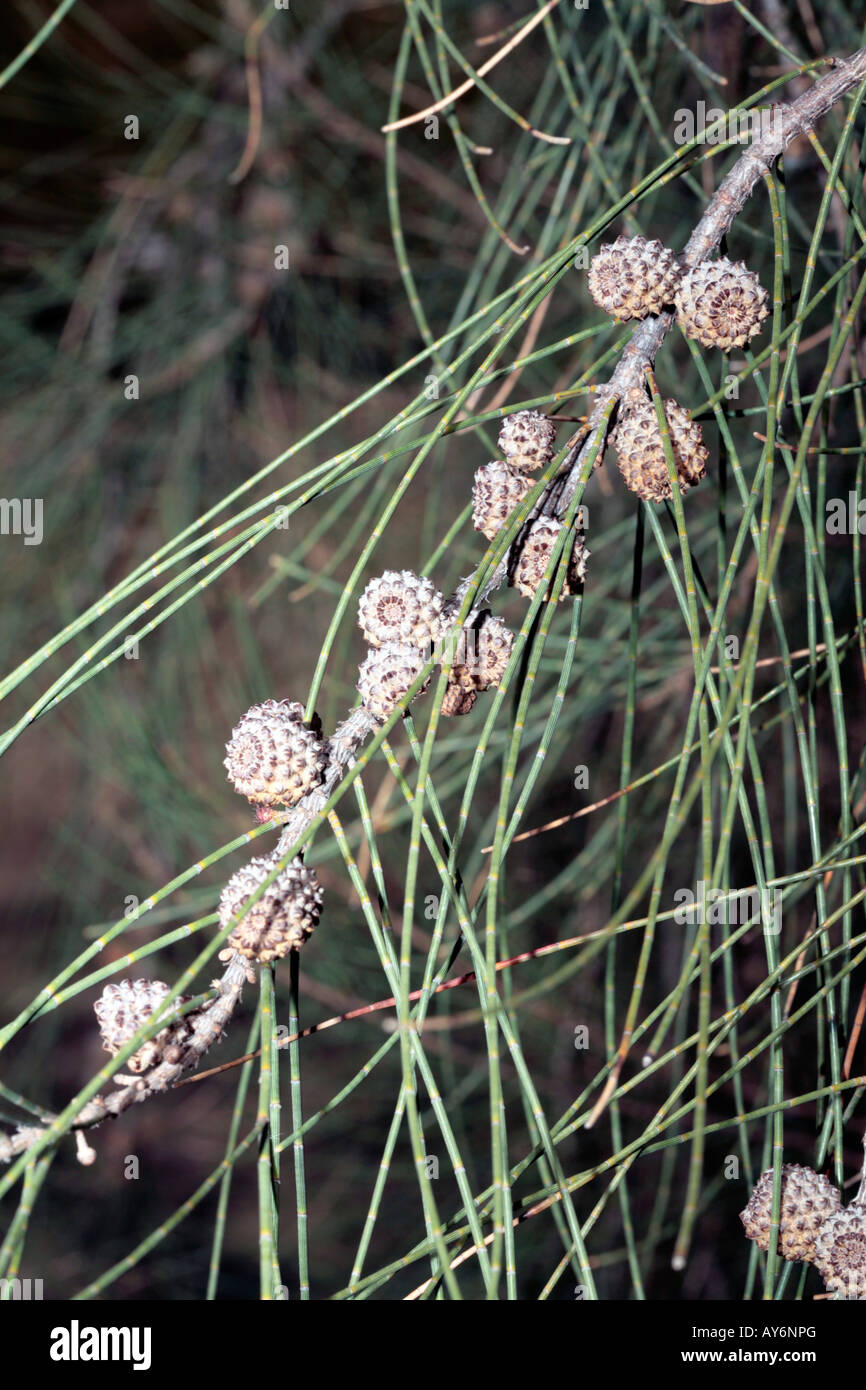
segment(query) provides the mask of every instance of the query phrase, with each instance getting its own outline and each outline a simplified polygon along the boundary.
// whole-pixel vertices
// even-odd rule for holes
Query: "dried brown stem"
[[[559,4],[561,0],[547,0],[546,4],[531,17],[526,24],[478,69],[477,77],[483,77],[500,62],[532,32],[551,10]],[[471,77],[436,102],[422,110],[385,125],[381,128],[383,132],[394,131],[421,121],[443,109],[473,89],[476,83],[476,77]],[[571,138],[550,136],[533,128],[532,134],[551,143],[560,144],[571,144]]]

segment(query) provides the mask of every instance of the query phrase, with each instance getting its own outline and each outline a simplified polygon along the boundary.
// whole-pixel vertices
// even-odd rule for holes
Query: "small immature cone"
[[[477,693],[473,690],[464,689],[458,685],[449,683],[441,704],[441,715],[448,717],[457,717],[469,713],[475,705],[477,698]]]
[[[446,633],[442,656],[443,666],[448,657],[453,657],[449,677],[449,682],[441,708],[442,715],[457,716],[468,713],[476,703],[477,693],[500,684],[511,656],[515,636],[499,618],[486,614],[480,625]]]
[[[472,626],[448,632],[443,644],[442,661],[453,655],[448,682],[468,691],[483,691],[500,684],[513,650],[514,636],[501,619],[487,613],[477,627]]]
[[[615,242],[602,245],[591,263],[588,278],[588,287],[594,301],[611,317],[618,321],[626,321],[660,313],[666,305],[671,305],[683,270],[676,254],[657,240],[646,241],[642,235],[629,239],[621,235]]]

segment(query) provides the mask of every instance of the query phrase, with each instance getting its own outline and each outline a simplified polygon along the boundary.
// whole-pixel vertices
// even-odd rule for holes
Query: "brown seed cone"
[[[388,644],[370,650],[360,668],[357,686],[366,709],[380,722],[384,722],[406,694],[426,663],[426,655],[415,647],[407,644]],[[429,684],[429,678],[420,689],[419,694],[426,690]]]
[[[787,1164],[782,1167],[782,1184],[778,1238],[778,1253],[791,1262],[815,1260],[816,1240],[826,1221],[840,1210],[840,1193],[827,1178],[804,1166]],[[761,1175],[745,1209],[740,1215],[747,1238],[754,1240],[760,1249],[768,1251],[772,1200],[772,1169]]]
[[[524,596],[531,599],[544,579],[554,545],[562,529],[562,523],[549,517],[541,517],[532,524],[515,569],[512,582]],[[582,529],[577,529],[565,581],[560,592],[560,599],[578,592],[585,576],[589,552],[584,543]]]
[[[478,627],[464,627],[459,632],[451,631],[446,634],[441,655],[442,662],[453,654],[453,660],[449,674],[449,685],[468,691],[484,691],[500,683],[511,656],[515,636],[500,619],[487,614]]]
[[[461,716],[469,713],[476,703],[477,697],[475,690],[462,688],[458,685],[449,683],[442,701],[441,715],[451,717]]]
[[[274,806],[295,804],[322,781],[326,760],[322,739],[303,722],[303,706],[296,702],[268,700],[247,711],[234,729],[226,749],[227,755],[224,761],[228,778],[236,790],[255,804]]]
[[[695,339],[706,347],[718,347],[723,351],[746,344],[759,330],[769,311],[767,294],[754,273],[747,270],[743,262],[733,263],[725,257],[716,261],[702,263],[683,275],[676,292],[677,322],[685,335]]]
[[[646,501],[660,502],[671,497],[672,493],[666,458],[653,402],[641,388],[632,388],[620,403],[618,421],[610,436],[610,441],[616,451],[618,466],[628,487]],[[700,426],[692,421],[688,411],[670,399],[664,402],[681,494],[696,484],[705,476],[708,451],[703,444]]]
[[[476,471],[473,488],[473,526],[491,540],[505,526],[514,508],[520,504],[533,487],[533,481],[524,474],[517,472],[501,461],[495,460]]]
[[[814,1262],[824,1281],[826,1290],[845,1300],[866,1300],[866,1205],[855,1202],[830,1216],[821,1227],[815,1242]]]
[[[293,949],[298,950],[311,935],[318,921],[323,901],[323,891],[313,870],[297,858],[282,870],[228,936],[227,945],[248,959],[264,962],[284,957]],[[275,868],[277,863],[271,858],[263,856],[252,860],[235,873],[225,886],[219,900],[219,922],[223,928],[242,911],[249,898]]]
[[[370,580],[359,603],[358,620],[366,639],[372,646],[380,647],[388,643],[407,643],[420,648],[433,643],[438,635],[439,622],[444,599],[431,581],[407,570],[401,571],[386,570],[381,576]]]
[[[504,418],[498,439],[499,446],[511,468],[521,472],[533,472],[547,465],[553,457],[555,450],[556,424],[538,410],[526,409]]]
[[[593,299],[608,315],[619,321],[643,318],[650,314],[660,313],[665,306],[672,303],[683,270],[675,253],[656,240],[646,241],[642,235],[629,239],[621,235],[615,242],[602,245],[592,260],[588,276],[588,287]]]
[[[152,981],[141,978],[133,981],[128,979],[106,985],[100,998],[94,1003],[104,1049],[115,1056],[162,1004],[169,992],[169,986],[163,981]],[[184,1046],[193,1033],[192,1014],[168,1023],[128,1059],[124,1066],[129,1072],[137,1075],[148,1070],[162,1060],[167,1049]],[[181,996],[174,1002],[179,1005],[187,1002],[189,996]]]

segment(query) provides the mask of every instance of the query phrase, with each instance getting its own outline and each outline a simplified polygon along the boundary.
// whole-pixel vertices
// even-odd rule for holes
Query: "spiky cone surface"
[[[553,548],[562,528],[562,523],[552,518],[542,517],[532,524],[515,569],[512,582],[524,596],[531,599],[544,579]],[[574,541],[564,584],[560,592],[560,599],[577,593],[585,576],[589,552],[584,543],[582,530],[578,530]]]
[[[826,1289],[840,1299],[853,1300],[866,1300],[866,1205],[856,1202],[830,1216],[821,1227],[815,1242],[815,1253],[813,1261],[824,1281]]]
[[[233,730],[224,762],[229,780],[237,791],[255,805],[292,806],[322,782],[326,762],[323,740],[303,722],[303,706],[298,703],[271,699],[250,708]]]
[[[533,488],[533,482],[527,475],[518,472],[502,461],[494,460],[476,471],[473,488],[473,526],[490,540],[505,526],[512,512]]]
[[[106,984],[101,996],[94,1004],[104,1049],[115,1056],[164,1002],[170,988],[165,982],[141,979]],[[125,1064],[128,1071],[137,1075],[150,1069],[169,1053],[171,1059],[175,1049],[183,1048],[192,1035],[191,1015],[170,1022],[129,1058]],[[176,1002],[181,1004],[187,1001],[188,996],[181,996]]]
[[[671,498],[672,491],[661,433],[652,399],[639,387],[628,391],[620,403],[618,421],[611,434],[610,441],[617,455],[618,466],[627,486],[644,500],[658,502]],[[688,411],[669,398],[664,404],[681,494],[696,485],[705,476],[708,451],[703,443],[700,426],[692,420]]]
[[[675,253],[657,240],[647,241],[642,235],[629,238],[620,235],[615,242],[602,245],[591,261],[588,277],[588,288],[595,303],[614,319],[620,321],[643,318],[650,314],[659,314],[666,305],[672,304],[682,273],[682,267]]]
[[[785,1164],[781,1172],[781,1195],[778,1237],[778,1253],[791,1262],[815,1260],[817,1240],[825,1222],[840,1210],[840,1192],[827,1179],[810,1168],[794,1164]],[[772,1169],[760,1176],[746,1207],[740,1215],[746,1236],[755,1242],[761,1250],[768,1251],[772,1200]]]
[[[437,637],[444,598],[432,582],[409,571],[386,570],[381,576],[369,582],[359,602],[358,621],[369,644],[377,648],[394,643],[408,644],[420,648],[433,643]]]
[[[426,663],[425,654],[416,647],[408,644],[390,643],[378,648],[371,649],[360,668],[357,686],[364,706],[373,717],[383,723],[407,693]],[[429,687],[429,677],[418,692],[422,693]]]
[[[455,686],[467,691],[483,691],[500,684],[513,650],[514,635],[501,619],[488,614],[477,627],[464,627],[457,632],[449,631],[443,644],[442,661],[454,655],[449,675],[449,686]]]
[[[253,905],[227,938],[227,945],[248,959],[262,963],[285,957],[291,950],[300,948],[311,935],[319,919],[323,900],[323,891],[313,870],[297,858],[286,866]],[[275,868],[274,859],[263,856],[252,860],[233,875],[221,893],[218,910],[220,926],[225,928],[232,919],[242,912],[248,900]]]
[[[684,274],[678,285],[675,300],[677,321],[683,333],[707,347],[716,347],[725,352],[736,346],[743,346],[758,332],[769,311],[768,296],[755,273],[748,271],[743,262],[733,263],[725,257],[715,261],[702,263]]]
[[[553,457],[555,450],[556,424],[539,411],[532,409],[527,409],[504,418],[498,439],[499,446],[511,468],[521,472],[533,472],[547,465]]]

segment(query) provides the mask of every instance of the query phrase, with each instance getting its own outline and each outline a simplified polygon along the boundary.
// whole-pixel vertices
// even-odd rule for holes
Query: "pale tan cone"
[[[816,1240],[825,1222],[840,1210],[840,1192],[827,1179],[810,1168],[787,1163],[783,1167],[778,1242],[778,1253],[787,1261],[813,1261],[816,1253]],[[761,1175],[741,1216],[747,1238],[754,1240],[760,1249],[768,1251],[772,1198],[772,1169]]]
[[[629,239],[621,235],[615,242],[602,245],[591,261],[588,277],[588,287],[594,301],[611,317],[618,321],[641,319],[650,314],[657,314],[674,301],[674,296],[682,274],[682,268],[675,253],[657,240],[647,241],[642,235]]]
[[[293,949],[299,949],[311,935],[319,919],[323,900],[323,892],[314,871],[297,858],[283,869],[257,900],[227,938],[227,947],[249,959],[264,962],[284,957]],[[225,928],[231,920],[240,914],[249,899],[277,866],[271,857],[262,856],[254,859],[237,871],[225,886],[220,897],[218,912],[221,927]]]

